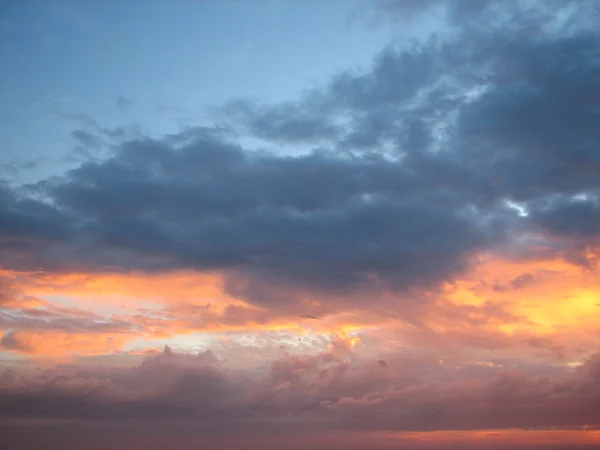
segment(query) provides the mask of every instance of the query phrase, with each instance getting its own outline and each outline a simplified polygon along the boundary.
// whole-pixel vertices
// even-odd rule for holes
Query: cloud
[[[76,130],[71,133],[71,135],[75,140],[78,144],[84,147],[92,148],[92,149],[100,147],[102,143],[97,136],[92,133],[82,130]]]
[[[477,429],[566,426],[596,422],[600,416],[598,408],[598,354],[592,357],[578,369],[559,379],[491,368],[484,378],[474,378],[436,361],[404,355],[374,360],[328,352],[309,355],[290,355],[274,361],[268,370],[238,372],[222,366],[216,356],[208,351],[193,355],[178,354],[167,347],[162,353],[152,356],[134,368],[67,366],[35,372],[5,371],[1,383],[0,413],[5,420],[11,417],[69,419],[88,421],[202,419],[197,426],[210,435],[248,433],[258,429],[266,430],[278,422],[291,430],[319,431],[325,419],[329,430],[394,430]]]
[[[376,4],[376,12],[383,18],[392,23],[401,22],[410,22],[419,19],[444,18],[449,26],[458,29],[484,27],[489,24],[497,24],[499,20],[512,20],[516,18],[528,20],[539,17],[540,12],[549,15],[557,12],[568,15],[574,11],[570,7],[588,12],[597,13],[597,6],[593,0],[578,0],[570,5],[566,5],[559,0],[551,0],[547,1],[531,0],[520,1],[516,0],[484,0],[480,1],[460,0],[379,0]],[[535,34],[543,31],[543,27],[538,27],[534,20],[526,31]]]
[[[593,56],[598,50],[598,33],[586,26],[590,4],[583,2],[563,27],[556,24],[549,9],[516,10],[514,20],[493,22],[488,8],[476,13],[487,26],[464,25],[424,42],[384,47],[368,68],[339,72],[328,82],[291,101],[272,104],[237,99],[222,107],[227,120],[218,126],[192,127],[167,136],[121,135],[106,157],[86,161],[67,173],[29,186],[0,185],[0,266],[22,274],[44,273],[46,287],[0,298],[6,309],[18,310],[1,315],[5,334],[28,344],[28,348],[49,350],[44,340],[55,340],[60,351],[96,351],[92,336],[102,337],[100,348],[117,348],[137,333],[147,338],[181,333],[266,328],[270,330],[313,329],[336,333],[384,323],[390,327],[405,323],[418,329],[411,336],[442,345],[445,338],[461,347],[506,350],[540,332],[556,334],[555,345],[535,349],[563,360],[582,348],[573,328],[578,320],[588,329],[595,286],[573,277],[581,292],[551,283],[549,276],[566,278],[573,268],[564,266],[548,275],[525,266],[509,275],[484,276],[477,270],[488,256],[555,265],[562,261],[593,271],[598,252],[598,200],[596,168],[598,66]],[[71,274],[92,275],[121,295],[158,300],[158,308],[121,317],[83,317],[33,304],[43,295],[96,295],[93,289],[61,284],[60,278]],[[72,135],[84,144],[106,138],[110,132],[85,115],[69,115],[81,128]],[[215,277],[196,290],[181,287],[201,274]],[[266,149],[254,149],[243,139],[249,135],[263,139]],[[462,292],[459,285],[475,273],[483,278]],[[544,34],[526,32],[532,25],[555,31]],[[538,306],[526,310],[517,300],[526,297]],[[78,336],[73,345],[67,344],[66,332]],[[552,329],[559,321],[568,331]],[[502,263],[489,271],[505,270]],[[172,291],[157,286],[164,281]]]
[[[189,127],[161,137],[126,127],[106,128],[85,114],[59,113],[78,127],[71,134],[86,158],[69,171],[31,185],[0,183],[0,346],[9,356],[0,378],[0,427],[21,423],[45,433],[97,436],[91,446],[136,432],[137,445],[206,448],[243,448],[243,439],[275,448],[302,444],[302,448],[372,446],[352,439],[360,433],[382,447],[438,448],[441,441],[457,448],[535,446],[533,437],[504,437],[510,428],[560,428],[542,443],[593,444],[598,432],[570,429],[600,422],[600,358],[594,338],[597,333],[600,242],[598,112],[600,34],[591,26],[600,13],[595,2],[407,1],[382,1],[377,7],[393,19],[444,19],[447,29],[420,42],[395,42],[382,49],[368,66],[340,72],[296,98],[277,103],[235,98],[214,110],[215,125]],[[119,96],[114,104],[125,111],[132,101]],[[172,349],[202,347],[196,355]]]
[[[315,114],[315,111],[306,105],[289,103],[269,106],[263,106],[247,100],[236,100],[219,109],[217,111],[243,128],[241,129],[263,139],[275,142],[290,143],[314,142],[320,140],[329,140],[335,137],[341,131],[331,116]]]
[[[408,47],[390,46],[379,52],[369,70],[340,72],[327,84],[290,103],[263,105],[239,99],[224,107],[230,118],[226,127],[193,128],[161,138],[139,137],[118,144],[109,158],[83,163],[65,175],[18,193],[4,186],[2,265],[21,270],[73,271],[166,270],[184,269],[222,271],[230,278],[229,287],[259,303],[268,303],[271,286],[301,286],[305,289],[346,292],[362,287],[372,290],[405,290],[415,286],[430,287],[449,280],[471,266],[473,254],[505,246],[539,229],[566,237],[559,252],[584,265],[597,236],[596,180],[597,102],[592,94],[600,91],[598,63],[591,55],[598,51],[598,35],[586,28],[559,29],[552,36],[522,35],[529,26],[549,26],[550,9],[532,9],[528,15],[518,9],[511,22],[490,23],[490,28],[470,27]],[[239,127],[275,146],[292,146],[299,142],[316,146],[312,152],[290,156],[277,151],[255,150],[242,147],[227,127]],[[530,214],[518,215],[508,202],[517,203]],[[588,10],[582,2],[582,11],[573,15],[575,24]],[[587,194],[586,201],[573,201],[573,197]],[[88,143],[91,134],[75,134]],[[566,223],[562,211],[573,213]]]
[[[26,353],[30,352],[33,350],[31,346],[26,343],[21,341],[18,336],[13,333],[9,333],[4,335],[0,341],[0,348],[11,351],[25,352]]]
[[[410,192],[411,176],[402,179],[404,168],[383,158],[359,157],[350,159],[317,153],[300,157],[281,157],[250,152],[214,136],[212,131],[197,130],[197,135],[181,146],[174,146],[165,141],[133,141],[123,146],[118,155],[103,162],[83,164],[64,179],[39,186],[50,202],[22,200],[13,195],[8,222],[29,220],[29,239],[14,237],[10,245],[32,246],[38,240],[36,261],[23,261],[25,267],[42,263],[49,270],[66,270],[73,264],[104,269],[117,262],[142,269],[188,268],[203,269],[249,269],[315,285],[351,286],[369,273],[377,273],[402,285],[441,279],[464,267],[468,254],[489,241],[490,228],[462,208],[459,199],[440,198],[437,193],[431,193],[431,202],[423,203]],[[61,232],[65,238],[60,242],[53,241]],[[14,260],[4,262],[9,267],[16,267]]]
[[[30,309],[24,308],[19,311],[18,315],[14,315],[10,313],[0,313],[0,326],[4,329],[11,329],[60,330],[67,332],[119,332],[132,331],[128,323],[114,319],[110,320],[106,320],[99,316],[84,310],[79,310],[46,306],[42,308]]]
[[[115,99],[115,104],[119,109],[124,111],[129,109],[133,104],[133,100],[130,98],[122,96],[120,96]]]
[[[547,200],[545,205],[537,205],[532,209],[532,213],[537,222],[545,229],[552,233],[565,236],[572,236],[584,238],[593,238],[600,234],[600,196],[583,199],[571,198],[560,198]]]
[[[447,431],[418,433],[386,432],[372,433],[348,432],[321,434],[307,434],[265,436],[255,435],[250,439],[244,436],[195,437],[188,432],[195,426],[191,422],[172,429],[162,426],[160,435],[155,428],[138,423],[128,425],[125,429],[121,428],[115,433],[107,433],[104,427],[65,424],[58,426],[48,426],[43,424],[33,427],[6,426],[1,429],[8,444],[25,448],[38,448],[42,446],[53,449],[73,450],[85,445],[91,450],[98,450],[106,448],[159,450],[165,447],[176,445],[180,450],[193,450],[200,446],[207,450],[218,450],[224,448],[234,448],[242,450],[275,450],[283,447],[293,450],[309,448],[317,450],[357,450],[366,448],[380,450],[396,449],[400,445],[413,449],[432,450],[442,447],[454,450],[477,449],[486,448],[499,450],[591,450],[596,446],[598,433],[596,429],[536,430],[512,430],[472,432],[458,431]]]

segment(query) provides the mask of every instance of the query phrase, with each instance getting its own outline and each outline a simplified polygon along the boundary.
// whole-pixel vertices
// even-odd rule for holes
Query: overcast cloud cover
[[[0,200],[0,364],[0,423],[9,448],[78,448],[104,444],[116,449],[157,448],[325,448],[591,448],[600,442],[600,329],[600,31],[600,3],[593,1],[408,0],[300,2],[259,0],[255,2],[126,4],[92,5],[86,2],[8,2],[2,9],[0,57],[16,66],[1,78],[7,102]],[[125,32],[122,50],[143,67],[150,56],[135,31],[144,20],[152,21],[174,51],[154,53],[156,73],[211,73],[210,58],[198,65],[193,53],[181,57],[177,33],[195,38],[200,51],[211,46],[183,16],[209,16],[234,33],[236,19],[257,35],[235,52],[224,46],[214,70],[224,82],[166,81],[149,71],[146,78],[125,69],[120,77],[149,87],[117,92],[95,76],[69,94],[39,73],[19,80],[17,53],[38,44],[65,61],[58,44],[67,37],[55,24],[63,20],[89,40],[90,55],[67,57],[64,72],[83,70],[99,43]],[[302,79],[290,61],[310,67],[318,41],[335,42],[337,30],[350,41],[371,35],[377,49],[351,64],[352,44],[327,47],[332,61],[316,81],[308,71],[301,89],[275,88],[281,78]],[[49,89],[35,101],[46,109],[50,122],[38,125],[21,103],[37,81]],[[156,88],[168,92],[172,84],[193,96],[206,91],[206,98],[166,107],[155,98]],[[296,51],[288,60],[252,63],[288,45]],[[312,23],[316,31],[303,48],[282,30],[296,29],[298,39],[312,32],[301,27]],[[38,141],[54,121],[66,130],[59,140]],[[248,92],[243,80],[263,77],[264,97]],[[14,146],[21,134],[27,145],[40,147],[23,156]],[[123,31],[123,15],[133,13],[130,32]],[[209,93],[237,78],[221,95]],[[264,37],[273,47],[253,48]],[[159,125],[156,111],[169,115]],[[115,69],[94,66],[101,75]],[[175,11],[161,19],[160,9]]]

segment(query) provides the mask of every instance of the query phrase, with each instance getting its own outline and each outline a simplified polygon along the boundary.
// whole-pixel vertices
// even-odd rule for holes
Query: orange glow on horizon
[[[470,444],[485,445],[485,448],[493,448],[497,446],[505,447],[511,445],[577,445],[596,444],[600,443],[600,429],[591,429],[591,426],[585,426],[580,429],[558,430],[518,429],[463,430],[432,431],[420,432],[373,432],[368,434],[375,439],[407,441],[414,445],[435,443],[444,444]]]
[[[403,320],[401,315],[389,314],[390,309],[408,300],[387,291],[365,311],[356,306],[360,304],[352,299],[351,308],[317,317],[304,317],[293,310],[260,308],[226,292],[224,275],[217,273],[200,273],[184,271],[147,275],[138,272],[117,274],[59,274],[25,273],[3,270],[0,275],[8,279],[21,298],[5,300],[5,307],[24,310],[52,306],[52,296],[66,297],[82,310],[99,305],[114,311],[118,318],[136,326],[135,331],[107,336],[76,334],[69,338],[65,333],[33,330],[19,332],[19,336],[28,339],[30,351],[53,354],[72,351],[95,352],[117,350],[132,338],[166,338],[200,332],[219,334],[226,332],[272,332],[283,331],[300,335],[308,333],[341,336],[354,348],[360,341],[357,333],[397,330],[401,333],[417,326]],[[420,311],[419,321],[439,335],[465,329],[465,320],[475,320],[479,329],[509,336],[553,336],[558,333],[565,335],[595,329],[600,318],[600,281],[598,273],[558,260],[536,261],[513,261],[484,254],[470,272],[443,286],[440,297],[426,291],[421,294],[427,298],[426,307]],[[296,291],[293,295],[304,305],[318,307],[328,304],[328,299]],[[442,318],[447,306],[474,308],[451,320]],[[144,310],[149,303],[154,305],[147,315]],[[283,291],[282,296],[292,294]],[[345,301],[337,297],[336,302]],[[415,290],[412,295],[420,296]]]

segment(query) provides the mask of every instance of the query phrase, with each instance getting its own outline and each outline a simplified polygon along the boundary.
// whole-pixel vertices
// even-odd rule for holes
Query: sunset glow
[[[0,76],[0,407],[0,449],[96,450],[422,449],[577,450],[600,448],[600,32],[600,2],[593,0],[346,0],[158,1],[8,0],[0,8],[0,61],[8,61]]]

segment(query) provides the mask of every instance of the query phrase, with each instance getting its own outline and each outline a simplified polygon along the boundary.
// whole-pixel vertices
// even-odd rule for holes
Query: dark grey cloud
[[[491,171],[495,167],[495,175],[501,179],[499,190],[518,200],[530,200],[556,192],[574,195],[597,187],[599,163],[596,147],[599,137],[597,127],[597,102],[592,93],[598,91],[600,68],[595,56],[599,52],[597,35],[584,35],[559,39],[550,39],[532,43],[513,43],[506,48],[511,81],[491,88],[478,99],[461,110],[457,126],[460,139],[472,148],[469,152],[477,161],[481,170]]]
[[[273,285],[302,286],[308,289],[355,289],[359,286],[405,289],[415,285],[434,285],[467,268],[473,253],[505,244],[527,232],[540,229],[565,238],[559,253],[585,264],[586,250],[598,235],[597,193],[599,163],[598,93],[600,89],[600,36],[586,25],[592,10],[589,2],[573,2],[572,7],[581,6],[562,29],[551,24],[562,4],[551,2],[536,8],[505,7],[500,20],[493,21],[495,1],[476,6],[454,1],[450,6],[463,15],[478,14],[479,22],[404,48],[391,45],[380,51],[369,70],[339,72],[325,85],[292,102],[268,105],[237,99],[223,108],[229,119],[223,128],[193,128],[162,138],[138,136],[116,145],[108,158],[84,163],[65,175],[18,192],[2,187],[0,262],[5,268],[57,270],[163,270],[183,268],[224,270],[230,275],[230,289],[262,302],[275,301],[268,293]],[[267,140],[271,151],[243,149],[231,128]],[[276,150],[300,144],[314,146],[313,152],[292,157]],[[93,141],[93,134],[107,136],[104,128],[86,119],[90,129],[77,138]],[[530,214],[521,216],[506,204],[508,200],[521,205]],[[552,33],[530,33],[531,26],[549,29],[556,27]]]
[[[16,191],[7,185],[0,183],[0,200],[2,204],[0,211],[0,230],[3,240],[3,244],[9,246],[30,245],[20,240],[32,238],[47,241],[65,240],[69,234],[67,217],[51,205],[31,198]]]
[[[118,108],[122,110],[126,110],[130,108],[133,104],[133,100],[130,98],[124,96],[120,96],[115,99],[115,104]]]
[[[422,186],[422,182],[399,163],[393,163],[380,156],[347,157],[318,152],[302,157],[287,157],[248,151],[207,131],[197,130],[197,135],[180,145],[149,139],[128,142],[114,157],[102,162],[85,164],[69,173],[65,178],[41,184],[38,188],[49,197],[46,203],[12,197],[10,204],[10,220],[30,223],[27,228],[15,225],[13,229],[37,241],[39,257],[32,264],[46,263],[58,267],[75,256],[83,259],[77,262],[106,267],[103,253],[82,251],[86,247],[117,251],[113,264],[125,252],[129,266],[151,269],[174,267],[245,269],[315,285],[351,286],[372,272],[404,286],[443,278],[464,267],[468,254],[496,237],[494,231],[465,208],[461,199],[436,187]],[[14,236],[11,242],[32,247],[31,241],[24,242]],[[48,217],[39,216],[47,209]],[[56,243],[62,232],[62,242]]]
[[[591,198],[578,199],[560,198],[547,200],[543,205],[539,204],[532,208],[532,214],[534,218],[542,227],[551,232],[561,235],[572,236],[584,238],[592,238],[596,236],[600,233],[600,197],[596,196]]]

